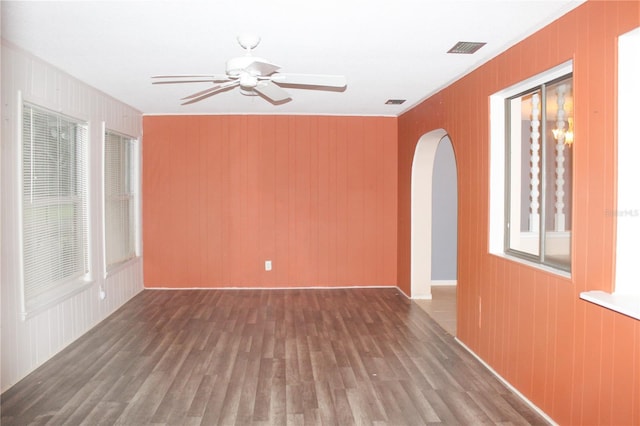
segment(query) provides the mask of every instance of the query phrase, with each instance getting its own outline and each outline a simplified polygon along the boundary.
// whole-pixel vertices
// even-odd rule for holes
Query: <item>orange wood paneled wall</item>
[[[399,136],[398,285],[408,293],[410,286],[410,192],[411,162],[416,143],[422,134],[438,128],[447,129],[455,149],[459,174],[458,337],[502,376],[560,424],[640,425],[640,321],[578,299],[581,291],[597,289],[612,291],[615,248],[615,220],[604,212],[615,207],[616,153],[616,37],[640,25],[640,1],[589,1],[424,102],[399,118]],[[488,254],[489,170],[489,120],[488,97],[496,92],[570,59],[574,59],[575,109],[573,252],[573,271],[570,280]]]
[[[396,286],[397,193],[397,118],[389,117],[272,116],[145,116],[144,120],[143,179],[143,242],[145,287],[277,287],[310,286]],[[272,260],[273,271],[265,271],[265,260]]]

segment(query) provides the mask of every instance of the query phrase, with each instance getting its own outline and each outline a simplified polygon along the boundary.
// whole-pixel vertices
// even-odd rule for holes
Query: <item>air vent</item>
[[[447,53],[456,54],[473,54],[483,46],[487,43],[481,42],[462,42],[462,41],[455,44]]]
[[[399,105],[405,102],[407,100],[403,99],[390,99],[386,101],[385,104],[390,105]]]

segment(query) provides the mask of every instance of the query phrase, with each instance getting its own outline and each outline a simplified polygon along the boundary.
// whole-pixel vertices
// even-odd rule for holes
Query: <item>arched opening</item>
[[[413,299],[432,299],[432,287],[434,285],[456,285],[457,257],[457,171],[453,148],[445,130],[437,129],[422,136],[417,143],[412,166],[411,237],[411,294]],[[455,304],[446,315],[455,317]],[[445,294],[452,294],[455,301],[455,287],[453,293],[447,290]]]

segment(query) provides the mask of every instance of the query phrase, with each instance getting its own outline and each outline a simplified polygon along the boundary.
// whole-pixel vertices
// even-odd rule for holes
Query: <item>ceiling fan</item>
[[[346,77],[339,75],[303,74],[280,73],[280,67],[260,57],[252,56],[252,50],[260,43],[260,37],[249,35],[237,36],[237,41],[246,52],[244,56],[233,58],[227,61],[225,74],[205,74],[163,75],[153,76],[153,84],[193,83],[210,82],[213,86],[182,98],[182,105],[191,104],[235,87],[239,87],[242,94],[251,96],[260,95],[275,104],[283,103],[291,99],[289,93],[283,89],[280,85],[302,88],[308,88],[329,90],[333,88],[346,88]]]

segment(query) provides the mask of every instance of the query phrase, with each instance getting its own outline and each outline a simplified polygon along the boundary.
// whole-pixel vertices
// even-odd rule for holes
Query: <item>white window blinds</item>
[[[25,103],[23,110],[23,231],[24,300],[27,306],[48,296],[74,279],[82,277],[88,272],[87,223],[86,154],[88,131],[86,124]]]
[[[105,137],[105,227],[106,260],[107,267],[123,262],[135,256],[135,196],[134,173],[134,139],[107,130]]]

